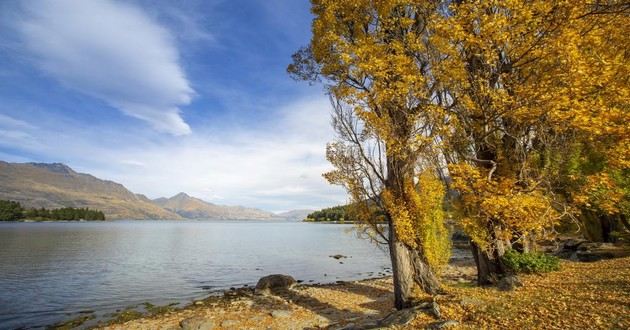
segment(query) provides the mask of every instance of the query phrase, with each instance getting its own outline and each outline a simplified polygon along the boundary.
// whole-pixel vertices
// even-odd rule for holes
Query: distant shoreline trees
[[[4,200],[0,200],[0,221],[38,220],[64,220],[68,221],[85,220],[105,220],[105,216],[103,212],[98,210],[94,210],[87,208],[76,208],[68,207],[56,209],[34,208],[24,209],[19,202]]]
[[[347,210],[347,206],[343,205],[341,206],[336,206],[328,208],[313,212],[307,215],[305,221],[310,222],[330,222],[334,221],[345,222],[352,222],[353,220],[348,214]]]

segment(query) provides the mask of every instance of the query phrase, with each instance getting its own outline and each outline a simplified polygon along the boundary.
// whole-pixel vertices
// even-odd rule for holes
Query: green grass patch
[[[509,250],[503,255],[503,260],[506,266],[517,273],[543,273],[560,270],[560,265],[559,258],[542,253],[523,253],[513,250]]]

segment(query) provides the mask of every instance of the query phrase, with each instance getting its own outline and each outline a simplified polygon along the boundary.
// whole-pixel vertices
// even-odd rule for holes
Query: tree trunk
[[[390,223],[389,238],[389,248],[392,265],[394,288],[395,306],[398,310],[410,307],[413,303],[414,293],[414,289],[418,287],[425,292],[432,295],[439,293],[440,289],[439,281],[429,266],[422,258],[421,251],[417,250],[411,249],[402,242],[397,239],[394,228]]]
[[[501,260],[501,255],[496,248],[494,253],[490,254],[480,249],[475,243],[471,241],[471,248],[476,265],[478,274],[478,280],[477,278],[478,285],[488,285],[495,284],[499,279],[507,274],[506,268]]]
[[[528,234],[523,236],[522,236],[517,240],[511,243],[511,248],[521,253],[528,253],[537,252],[536,234]]]

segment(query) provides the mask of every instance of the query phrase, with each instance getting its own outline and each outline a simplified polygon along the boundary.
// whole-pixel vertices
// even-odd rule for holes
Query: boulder
[[[288,275],[277,274],[273,274],[261,278],[258,282],[255,288],[255,293],[265,295],[270,293],[275,290],[283,290],[290,289],[297,283],[295,279]]]
[[[614,244],[610,243],[584,243],[579,246],[576,256],[577,260],[584,262],[589,262],[607,259],[630,256],[630,248],[626,246],[620,245],[618,246]]]
[[[214,329],[214,322],[210,319],[205,318],[200,316],[195,316],[182,320],[180,323],[182,330],[210,330]]]
[[[569,239],[564,242],[563,247],[564,250],[572,251],[576,251],[583,243],[589,243],[589,241],[585,239],[577,238],[572,238],[574,239]]]

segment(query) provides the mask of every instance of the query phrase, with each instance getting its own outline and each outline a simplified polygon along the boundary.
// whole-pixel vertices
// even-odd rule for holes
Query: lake
[[[321,283],[377,277],[389,272],[390,263],[387,253],[366,240],[357,238],[352,225],[342,225],[257,221],[144,221],[15,223],[0,223],[0,329],[25,328],[39,328],[93,311],[98,320],[115,311],[149,302],[159,306],[175,302],[182,304],[228,288],[255,284],[260,277],[275,273],[289,274],[306,283]],[[339,260],[329,257],[336,254],[349,256]]]

